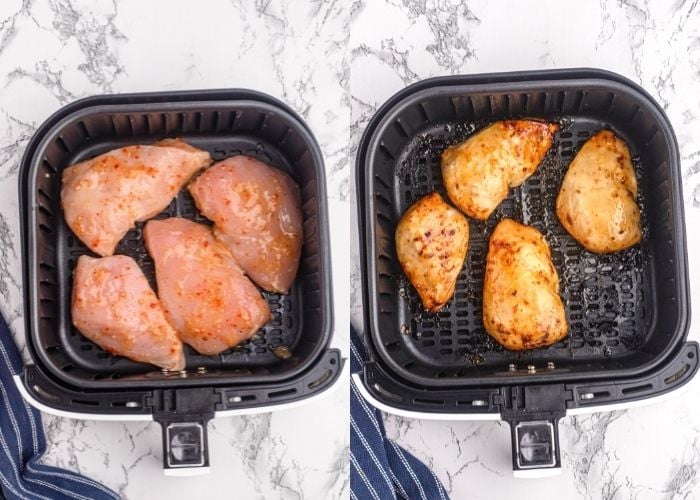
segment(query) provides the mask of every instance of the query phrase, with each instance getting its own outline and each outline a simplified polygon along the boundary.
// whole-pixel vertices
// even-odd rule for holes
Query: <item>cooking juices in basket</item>
[[[328,349],[332,328],[330,257],[323,160],[318,145],[305,124],[287,106],[268,96],[252,91],[227,90],[95,97],[79,101],[60,110],[38,130],[28,147],[21,166],[20,195],[22,203],[23,252],[28,346],[34,363],[25,370],[24,381],[31,396],[54,409],[91,414],[153,414],[157,420],[167,423],[174,418],[186,421],[188,413],[201,423],[214,416],[214,412],[273,405],[300,400],[325,390],[338,378],[342,363],[337,351]],[[78,257],[90,252],[66,225],[60,205],[61,173],[68,166],[122,146],[151,143],[173,136],[210,153],[214,161],[241,154],[252,156],[288,173],[300,187],[304,237],[300,267],[289,294],[263,293],[271,312],[271,320],[250,340],[217,356],[204,356],[185,346],[187,370],[176,374],[107,353],[78,332],[71,323],[72,274]],[[140,223],[120,241],[115,253],[134,257],[153,287],[156,291],[154,263],[144,248],[142,233],[145,223]],[[192,197],[185,188],[156,219],[176,216],[210,224],[196,209]]]
[[[637,392],[606,389],[580,399],[607,403],[623,399],[640,398],[678,386],[689,379],[697,367],[694,344],[681,361],[689,320],[688,281],[678,153],[675,138],[664,113],[641,88],[614,74],[592,70],[560,71],[438,78],[418,83],[396,95],[378,111],[362,137],[357,158],[366,339],[373,356],[364,373],[366,389],[378,400],[400,409],[433,413],[500,413],[506,419],[532,420],[534,411],[545,421],[563,416],[567,407],[578,406],[580,400],[566,383],[617,383],[675,368],[665,385],[642,384]],[[425,311],[413,287],[404,276],[397,259],[394,238],[397,223],[409,206],[431,191],[445,193],[440,168],[440,153],[493,121],[519,118],[541,119],[560,124],[552,146],[535,173],[519,187],[510,190],[508,197],[485,222],[469,217],[470,237],[467,259],[457,281],[454,298],[437,314]],[[520,352],[506,350],[486,333],[482,319],[482,291],[489,238],[496,224],[507,217],[539,229],[550,246],[570,329],[566,339],[548,347]],[[583,143],[601,129],[610,129],[627,143],[630,148],[638,184],[643,242],[629,249],[609,254],[589,253],[569,235],[556,218],[555,201],[568,166]]]

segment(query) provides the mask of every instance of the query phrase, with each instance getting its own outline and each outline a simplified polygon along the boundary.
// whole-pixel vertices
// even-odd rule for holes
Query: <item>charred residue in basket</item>
[[[436,190],[444,194],[444,190],[442,186],[439,163],[435,163],[444,149],[452,145],[460,143],[464,140],[482,125],[475,122],[438,125],[414,137],[411,142],[412,146],[404,149],[404,153],[397,159],[395,173],[401,184],[417,189],[413,197],[414,201],[420,197]]]
[[[510,195],[487,221],[470,220],[469,253],[458,279],[454,298],[438,314],[423,311],[418,295],[402,274],[395,278],[399,343],[411,343],[410,351],[427,363],[451,368],[449,374],[456,377],[465,366],[486,365],[495,369],[506,368],[509,363],[538,362],[567,359],[594,359],[622,357],[643,346],[650,322],[649,271],[648,228],[646,208],[646,190],[641,173],[644,167],[631,142],[634,168],[637,176],[643,235],[642,243],[628,250],[608,255],[593,254],[582,248],[561,226],[555,212],[555,201],[568,165],[584,142],[605,125],[597,121],[568,117],[557,119],[560,126],[552,147],[536,172],[521,187],[511,190]],[[482,302],[483,274],[489,238],[494,227],[504,217],[514,218],[535,227],[544,234],[552,252],[552,258],[560,278],[560,291],[566,306],[570,327],[569,335],[565,340],[547,348],[518,353],[505,350],[485,332],[482,320]],[[461,142],[486,124],[474,122],[433,124],[410,139],[398,154],[394,166],[394,187],[382,191],[400,198],[391,202],[403,212],[419,198],[433,191],[444,193],[440,170],[440,153],[449,146]]]

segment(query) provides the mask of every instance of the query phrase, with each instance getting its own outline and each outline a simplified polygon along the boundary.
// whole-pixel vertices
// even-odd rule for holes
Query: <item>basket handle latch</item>
[[[164,452],[164,474],[173,476],[194,475],[209,473],[209,459],[207,433],[207,422],[201,421],[199,422],[182,422],[160,423],[163,427]]]
[[[214,415],[214,406],[212,398],[213,390],[204,388],[187,389],[167,390],[159,391],[155,398],[159,400],[159,409],[154,409],[153,418],[162,426],[163,452],[163,462],[164,474],[172,476],[191,476],[209,473],[209,450],[207,434],[207,426],[209,421]]]
[[[521,478],[537,478],[555,475],[561,472],[561,464],[558,425],[558,417],[546,420],[516,421],[510,421],[512,448],[512,459],[514,475]]]
[[[558,424],[560,419],[566,415],[566,406],[572,392],[562,384],[502,387],[501,396],[496,398],[501,408],[501,417],[509,423],[511,429],[512,463],[515,477],[536,478],[556,475],[561,472],[561,461]]]

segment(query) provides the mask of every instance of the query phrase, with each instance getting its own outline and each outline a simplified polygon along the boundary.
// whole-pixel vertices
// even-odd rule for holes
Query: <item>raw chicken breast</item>
[[[591,137],[582,147],[569,166],[556,201],[556,213],[563,226],[578,242],[591,252],[606,253],[618,251],[632,246],[641,241],[640,211],[636,201],[637,185],[628,146],[610,131],[603,130]]]
[[[72,322],[82,334],[110,353],[127,357],[135,361],[149,363],[171,370],[182,370],[185,366],[182,342],[165,317],[161,304],[135,261],[131,257],[119,255],[101,258],[94,258],[84,255],[79,257],[73,278],[72,303]]]
[[[567,335],[568,327],[564,306],[559,295],[559,277],[551,261],[550,250],[544,238],[535,228],[521,224],[510,219],[504,219],[494,229],[489,242],[483,291],[483,320],[486,331],[506,348],[514,350],[531,349],[556,343]]]
[[[496,122],[481,130],[462,143],[447,149],[441,154],[441,165],[443,181],[450,199],[463,213],[475,218],[485,220],[508,195],[509,188],[517,187],[533,174],[552,145],[554,135],[559,125],[530,120],[512,120]]]
[[[225,245],[216,240],[208,227],[182,218],[170,218],[163,220],[151,220],[145,225],[144,235],[146,247],[155,263],[159,295],[169,321],[178,332],[181,339],[202,354],[214,355],[233,347],[249,338],[269,320],[270,312],[267,304],[256,287],[244,274]]]
[[[219,162],[208,169],[190,184],[189,189],[200,211],[215,224],[214,234],[228,246],[242,269],[252,280],[265,290],[280,293],[288,293],[298,271],[303,239],[303,222],[299,189],[295,182],[285,173],[251,157],[236,156]]]
[[[210,154],[195,148],[177,139],[167,139],[151,145],[122,147],[64,169],[62,177],[61,201],[68,226],[89,249],[102,256],[112,255],[118,243],[137,221],[144,221],[156,215],[165,209],[180,189],[197,171],[211,163]]]
[[[397,254],[403,270],[417,291],[425,308],[432,312],[437,312],[452,298],[458,276],[464,264],[469,238],[469,226],[467,220],[460,212],[444,202],[439,193],[432,193],[417,201],[405,213],[397,226],[395,235]]]

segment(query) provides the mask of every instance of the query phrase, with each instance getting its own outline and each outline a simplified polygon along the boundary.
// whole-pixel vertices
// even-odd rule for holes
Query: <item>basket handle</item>
[[[539,420],[508,420],[511,428],[512,458],[514,476],[520,478],[540,478],[556,475],[561,472],[561,463],[558,425],[559,417],[554,417],[549,419]]]
[[[209,470],[209,455],[207,433],[207,420],[189,422],[160,422],[163,433],[163,466],[165,474],[171,476],[189,476],[207,474]]]
[[[166,389],[158,392],[154,396],[153,419],[160,424],[162,429],[163,457],[163,468],[166,475],[189,476],[209,473],[209,450],[207,434],[207,424],[214,416],[214,404],[216,393],[210,388],[197,388]]]

